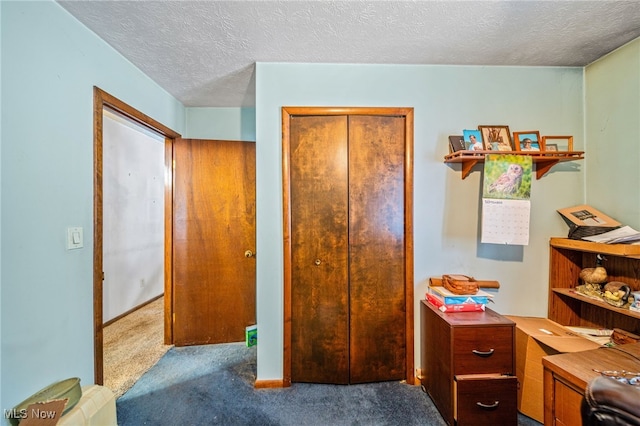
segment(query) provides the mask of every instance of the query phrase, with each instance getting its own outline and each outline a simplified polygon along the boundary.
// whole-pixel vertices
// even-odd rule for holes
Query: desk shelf
[[[582,283],[579,277],[581,269],[595,266],[597,254],[602,254],[606,259],[603,265],[607,271],[609,281],[620,281],[629,286],[632,291],[640,291],[640,246],[625,244],[606,244],[561,238],[550,238],[549,293],[548,318],[564,326],[580,326],[612,329],[619,328],[635,333],[640,333],[640,313],[624,308],[615,307],[603,301],[588,297],[577,292],[576,287]]]
[[[640,319],[640,312],[633,311],[627,308],[620,308],[610,305],[603,301],[580,294],[576,290],[568,288],[554,288],[550,290],[559,295],[568,297],[590,305],[631,317],[636,319]]]
[[[484,163],[486,154],[531,156],[536,166],[536,176],[538,180],[555,165],[561,162],[573,161],[584,159],[584,152],[580,151],[567,151],[565,152],[559,151],[550,152],[540,151],[468,151],[459,151],[446,155],[444,161],[446,163],[462,163],[462,179],[465,179],[470,173],[475,165],[479,163]]]

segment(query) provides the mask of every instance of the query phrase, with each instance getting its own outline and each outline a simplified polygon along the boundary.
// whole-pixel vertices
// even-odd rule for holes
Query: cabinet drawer
[[[456,417],[458,426],[473,425],[499,425],[504,426],[517,425],[517,380],[516,376],[464,375],[455,377]]]
[[[503,374],[514,374],[513,346],[514,348],[513,336],[514,330],[512,326],[494,327],[467,327],[455,329],[453,341],[453,375],[494,373]]]

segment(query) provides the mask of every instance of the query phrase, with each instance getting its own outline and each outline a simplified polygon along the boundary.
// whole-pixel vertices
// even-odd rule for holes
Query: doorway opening
[[[171,345],[164,345],[164,246],[164,137],[105,107],[103,121],[103,266],[104,271],[103,290],[103,334],[104,384],[116,394],[116,398],[123,394],[168,351]]]
[[[93,282],[94,304],[94,377],[96,384],[104,385],[104,335],[103,330],[105,321],[104,298],[104,223],[105,219],[104,210],[104,139],[105,111],[110,111],[118,116],[147,130],[163,139],[164,161],[164,200],[162,208],[164,212],[163,225],[164,229],[163,253],[164,321],[164,343],[169,345],[172,341],[172,325],[170,320],[172,313],[171,261],[172,231],[172,152],[174,141],[181,135],[150,118],[144,114],[98,88],[94,86],[94,273]]]

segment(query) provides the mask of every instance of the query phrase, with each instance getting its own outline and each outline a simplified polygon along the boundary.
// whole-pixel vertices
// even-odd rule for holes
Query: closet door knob
[[[245,257],[249,258],[254,257],[254,253],[250,250],[246,250],[244,254],[245,256]]]
[[[318,266],[323,262],[319,259],[316,259],[314,263],[315,263],[316,266]]]

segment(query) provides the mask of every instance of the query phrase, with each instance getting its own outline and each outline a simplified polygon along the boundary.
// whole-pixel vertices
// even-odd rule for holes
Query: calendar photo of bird
[[[516,199],[530,200],[532,172],[532,158],[529,156],[491,154],[486,156],[485,160],[483,194],[483,198]]]

